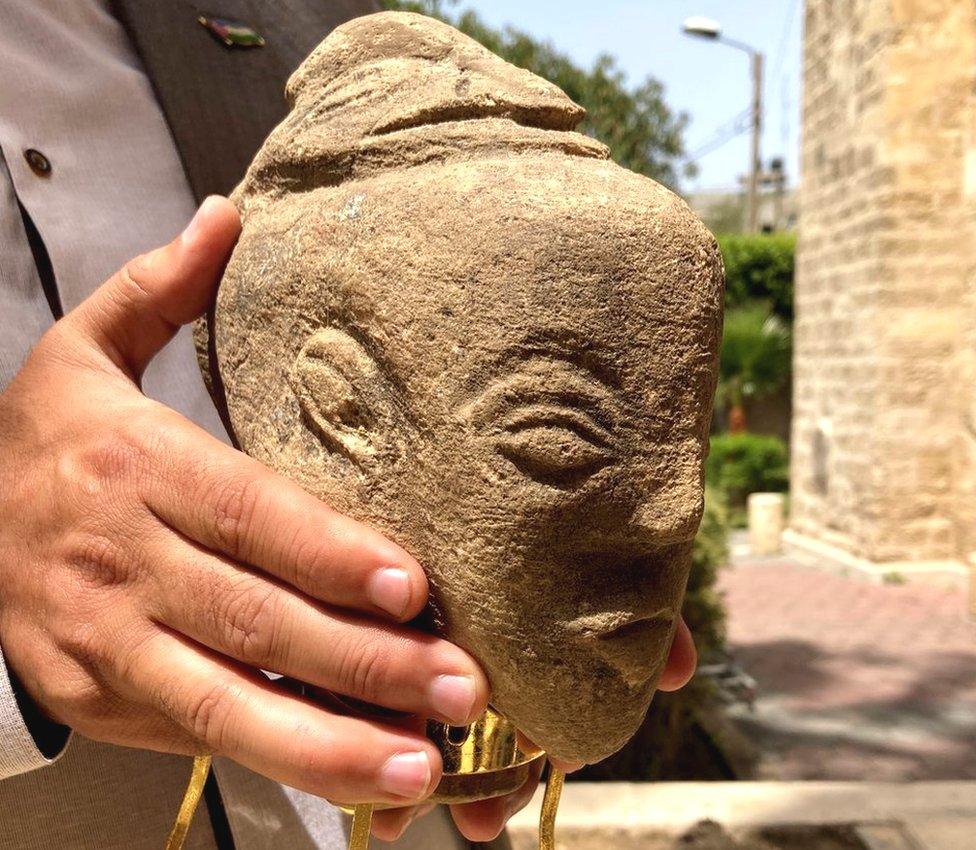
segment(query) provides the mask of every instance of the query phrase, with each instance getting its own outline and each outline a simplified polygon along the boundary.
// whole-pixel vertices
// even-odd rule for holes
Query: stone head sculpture
[[[573,131],[583,112],[557,88],[526,71],[510,66],[450,27],[418,15],[383,13],[351,21],[329,36],[288,81],[289,115],[267,140],[235,195],[245,224],[210,318],[210,369],[239,446],[334,506],[381,529],[415,555],[429,573],[432,597],[429,625],[478,657],[492,682],[493,704],[544,749],[562,758],[595,761],[620,748],[641,722],[670,647],[702,506],[701,472],[715,381],[723,283],[715,242],[683,202],[664,188],[611,162],[603,145]]]

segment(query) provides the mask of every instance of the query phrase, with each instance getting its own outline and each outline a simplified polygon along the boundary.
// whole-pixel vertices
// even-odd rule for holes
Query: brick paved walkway
[[[805,565],[793,560],[738,560],[721,577],[729,611],[729,640],[735,660],[759,682],[759,697],[753,712],[736,710],[738,721],[763,754],[758,778],[896,781],[928,779],[976,779],[976,624],[965,616],[965,590],[916,580],[899,586],[877,584],[858,574],[846,575]]]

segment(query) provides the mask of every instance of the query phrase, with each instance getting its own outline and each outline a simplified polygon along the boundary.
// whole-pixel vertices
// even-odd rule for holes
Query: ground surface
[[[855,828],[848,826],[790,826],[745,830],[734,836],[715,822],[703,822],[678,835],[669,835],[657,833],[633,833],[625,830],[596,832],[584,830],[562,830],[557,833],[557,850],[685,850],[872,850],[857,836]],[[513,850],[537,850],[538,846],[534,835],[527,832],[518,835],[513,843]]]
[[[976,624],[966,616],[965,588],[916,580],[899,585],[879,584],[854,571],[846,573],[792,558],[759,559],[738,553],[721,579],[729,614],[729,640],[735,660],[759,682],[755,710],[737,709],[737,721],[762,752],[757,779],[902,781],[928,779],[976,779]]]
[[[676,839],[674,846],[691,850],[870,850],[857,835],[855,827],[843,825],[809,826],[803,825],[770,827],[748,830],[734,837],[719,824],[705,820]]]
[[[575,782],[566,784],[558,814],[556,850],[974,850],[976,830],[976,781],[899,782],[883,783],[857,781],[735,782]],[[514,816],[510,828],[514,850],[537,850],[541,788],[527,809]]]

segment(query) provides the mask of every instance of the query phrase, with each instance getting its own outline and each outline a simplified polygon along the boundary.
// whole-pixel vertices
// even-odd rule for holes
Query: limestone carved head
[[[210,370],[218,377],[232,430],[241,448],[339,509],[378,527],[414,554],[428,571],[432,589],[430,625],[480,659],[492,682],[493,704],[541,746],[562,758],[595,761],[621,747],[643,719],[670,645],[702,508],[702,468],[716,374],[724,277],[714,241],[684,203],[664,187],[613,164],[602,144],[573,131],[583,112],[554,86],[501,60],[447,25],[411,14],[383,13],[354,20],[329,35],[287,84],[291,113],[267,140],[235,195],[245,223],[211,317]]]

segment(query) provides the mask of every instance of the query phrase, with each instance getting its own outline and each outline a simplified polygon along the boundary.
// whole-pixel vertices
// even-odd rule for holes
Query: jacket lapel
[[[353,17],[379,11],[378,0],[200,0],[200,6],[188,0],[111,0],[114,13],[125,27],[142,61],[168,122],[197,201],[212,193],[227,194],[237,184],[266,135],[285,115],[284,85],[293,70],[332,29]],[[262,48],[225,47],[197,21],[201,14],[240,22],[256,30],[267,41]]]

